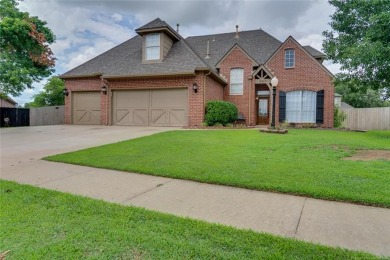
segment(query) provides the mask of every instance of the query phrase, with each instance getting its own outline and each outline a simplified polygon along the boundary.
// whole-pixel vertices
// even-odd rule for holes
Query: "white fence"
[[[50,106],[48,107],[30,108],[30,126],[52,125],[57,125],[64,124],[64,106]]]
[[[346,115],[346,119],[344,122],[344,126],[351,129],[366,130],[390,130],[390,107],[381,107],[379,108],[342,108],[342,110]]]

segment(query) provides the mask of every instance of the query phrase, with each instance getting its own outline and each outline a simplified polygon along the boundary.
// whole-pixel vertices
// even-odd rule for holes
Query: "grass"
[[[376,131],[364,133],[322,130],[292,130],[286,135],[267,134],[254,130],[211,130],[207,131],[174,131],[69,153],[47,157],[46,160],[111,169],[148,174],[254,189],[280,192],[330,200],[343,201],[390,208],[390,161],[381,160],[367,161],[351,161],[342,159],[351,155],[359,149],[390,149],[390,131]]]
[[[0,181],[0,200],[1,206],[0,217],[1,221],[0,230],[0,253],[11,250],[6,259],[152,259],[378,259],[367,253],[328,247],[270,235],[187,219],[133,207],[127,207],[105,202],[25,185],[20,185],[12,182]]]

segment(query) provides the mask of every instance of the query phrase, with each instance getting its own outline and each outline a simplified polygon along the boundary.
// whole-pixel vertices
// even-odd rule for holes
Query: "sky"
[[[56,42],[50,46],[56,58],[55,75],[59,75],[81,64],[136,35],[134,30],[158,17],[176,29],[176,23],[180,24],[180,34],[184,37],[229,32],[235,32],[235,25],[239,25],[239,31],[251,30],[260,28],[283,42],[291,34],[301,45],[310,45],[318,50],[322,50],[323,31],[329,30],[330,15],[334,12],[334,8],[325,0],[196,0],[166,1],[160,0],[148,1],[122,0],[118,1],[102,0],[25,0],[19,4],[20,10],[28,12],[33,16],[38,16],[41,20],[45,20],[56,36]],[[32,96],[42,90],[45,80],[33,85],[36,87],[32,90],[26,90],[21,96],[12,98],[20,105],[32,101]],[[339,70],[339,65],[326,60],[323,64],[332,72],[336,74]]]

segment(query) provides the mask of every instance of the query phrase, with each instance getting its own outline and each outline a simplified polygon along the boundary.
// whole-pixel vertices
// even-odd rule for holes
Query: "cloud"
[[[176,28],[176,23],[180,23],[180,32],[184,37],[195,35],[229,32],[233,32],[237,23],[241,31],[261,28],[282,41],[291,35],[304,45],[311,45],[319,50],[322,39],[321,33],[328,28],[329,16],[333,11],[332,7],[325,0],[286,0],[282,1],[252,0],[182,0],[168,1],[156,0],[152,1],[118,0],[37,0],[20,2],[21,9],[46,21],[57,37],[57,41],[51,47],[57,59],[56,74],[61,74],[68,70],[73,68],[135,35],[135,29],[152,20],[159,17],[169,23],[172,27]],[[330,64],[326,64],[337,70],[337,67]]]

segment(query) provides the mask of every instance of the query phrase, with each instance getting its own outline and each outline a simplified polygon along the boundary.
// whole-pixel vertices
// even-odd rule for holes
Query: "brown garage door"
[[[100,92],[73,92],[73,105],[72,118],[73,124],[100,124]]]
[[[188,102],[187,97],[187,89],[161,89],[157,90],[132,90],[114,91],[113,96],[113,124],[118,125],[161,126],[184,126],[188,124],[188,111],[187,106]]]

